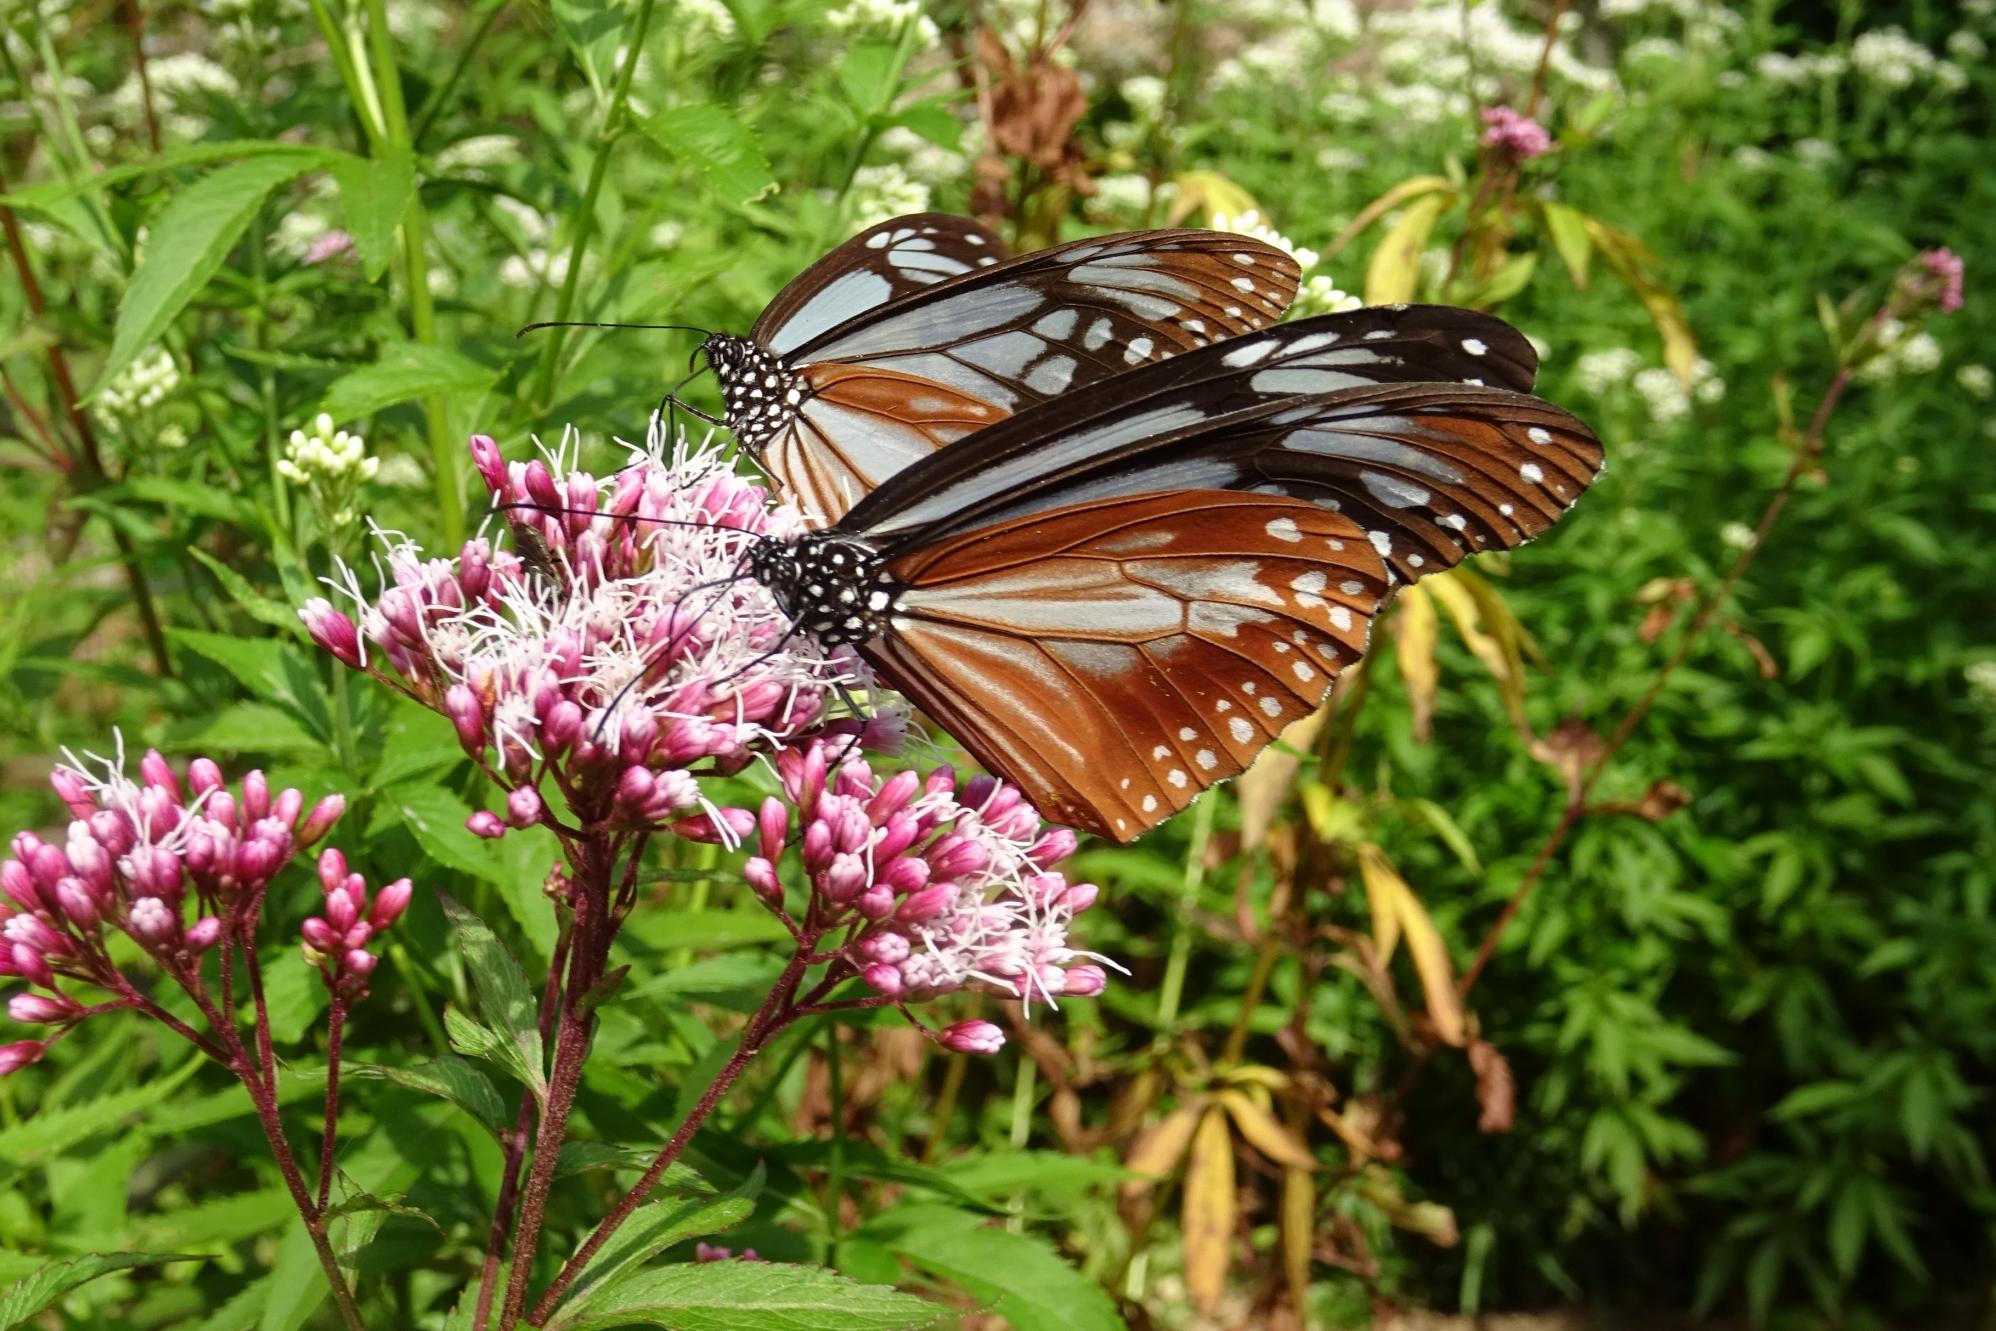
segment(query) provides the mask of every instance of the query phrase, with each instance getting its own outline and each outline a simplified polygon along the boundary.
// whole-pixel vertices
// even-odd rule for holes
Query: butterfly
[[[827,645],[848,644],[995,773],[1020,786],[1047,817],[1125,842],[1248,765],[1285,726],[1319,706],[1335,676],[1365,652],[1371,621],[1395,585],[1451,566],[1475,551],[1514,547],[1548,529],[1590,483],[1604,460],[1598,440],[1579,419],[1529,394],[1537,359],[1526,339],[1492,316],[1446,307],[1398,306],[1308,318],[1188,351],[1019,412],[897,471],[829,527],[752,546],[747,563],[803,630]]]
[[[1274,323],[1293,301],[1301,273],[1288,253],[1245,236],[1202,230],[1141,231],[1078,241],[1011,258],[996,234],[976,223],[938,213],[897,218],[864,230],[805,270],[778,294],[745,337],[711,334],[700,348],[721,384],[725,424],[786,495],[817,520],[835,521],[885,479],[980,428],[1130,368]]]

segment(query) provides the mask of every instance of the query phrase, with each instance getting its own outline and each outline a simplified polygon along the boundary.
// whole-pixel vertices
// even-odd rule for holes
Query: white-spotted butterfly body
[[[841,245],[787,285],[744,338],[710,337],[703,349],[721,384],[727,425],[789,497],[815,521],[833,522],[888,477],[1008,415],[1138,366],[1271,324],[1287,310],[1301,274],[1287,253],[1247,237],[1201,230],[1135,232],[1074,242],[1014,258],[996,235],[975,223],[936,213],[882,222]]]

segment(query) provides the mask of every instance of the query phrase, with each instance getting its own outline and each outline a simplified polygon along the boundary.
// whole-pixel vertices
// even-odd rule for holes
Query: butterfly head
[[[715,333],[706,340],[701,349],[721,385],[725,424],[745,448],[759,457],[767,445],[791,422],[804,398],[803,381],[776,356],[750,339]]]
[[[905,588],[885,571],[883,556],[877,548],[863,540],[828,530],[808,533],[792,541],[765,539],[749,553],[753,575],[774,593],[797,625],[827,647],[868,641],[887,629]]]

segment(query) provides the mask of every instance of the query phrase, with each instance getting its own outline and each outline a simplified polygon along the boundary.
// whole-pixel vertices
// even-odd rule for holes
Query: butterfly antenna
[[[589,328],[617,330],[684,331],[697,333],[710,338],[715,335],[711,330],[687,325],[556,320],[531,323],[520,328],[516,333],[516,339],[530,332],[551,328]]]
[[[531,501],[512,501],[492,506],[494,511],[528,510],[549,515],[574,515],[590,517],[606,517],[621,521],[625,520],[656,525],[711,531],[722,530],[713,524],[684,520],[662,518],[630,513],[622,514],[606,512],[600,509],[589,509],[565,506],[550,506]]]

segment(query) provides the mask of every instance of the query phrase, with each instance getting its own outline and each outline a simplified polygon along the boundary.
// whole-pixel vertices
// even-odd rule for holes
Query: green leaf
[[[271,1285],[256,1331],[296,1331],[327,1298],[329,1289],[323,1269],[319,1263],[313,1242],[302,1221],[294,1219],[280,1242]]]
[[[612,1287],[625,1273],[688,1238],[719,1233],[749,1219],[766,1176],[759,1162],[739,1187],[718,1197],[674,1198],[648,1203],[634,1212],[609,1243],[594,1256],[576,1280],[564,1307],[582,1315],[582,1307],[598,1290]],[[556,1315],[558,1325],[565,1314]]]
[[[628,22],[624,8],[614,0],[551,0],[550,8],[561,36],[576,58],[599,101],[607,94],[615,68],[616,51]]]
[[[850,47],[839,67],[839,79],[853,106],[864,115],[870,115],[888,103],[892,96],[897,75],[898,44],[862,41]]]
[[[480,1013],[490,1027],[505,1038],[505,1062],[539,1098],[546,1089],[542,1042],[538,1027],[538,1007],[522,968],[487,925],[473,913],[447,895],[439,894],[446,915],[454,931],[479,998]]]
[[[585,1140],[571,1140],[564,1143],[559,1151],[556,1170],[557,1178],[602,1169],[618,1169],[642,1173],[657,1156],[656,1145],[635,1146]],[[669,1165],[656,1186],[657,1190],[681,1195],[692,1194],[705,1197],[718,1196],[718,1190],[689,1165],[679,1162]]]
[[[1557,253],[1566,266],[1576,287],[1584,290],[1588,287],[1592,245],[1584,214],[1569,205],[1546,199],[1539,204],[1546,231]]]
[[[298,701],[292,682],[298,677],[293,668],[304,666],[305,657],[295,646],[271,638],[249,638],[189,629],[169,629],[168,636],[176,645],[185,647],[221,666],[255,697],[264,701],[296,706]]]
[[[394,404],[425,396],[485,392],[496,380],[499,372],[478,363],[449,348],[405,341],[383,347],[374,363],[351,371],[327,387],[322,409],[340,421],[352,421]]]
[[[228,706],[185,733],[176,730],[172,746],[174,750],[206,753],[220,751],[235,753],[320,753],[326,751],[323,741],[309,732],[289,713],[267,703],[246,702]]]
[[[253,618],[301,641],[308,640],[296,607],[258,591],[243,575],[197,546],[188,546],[188,553],[210,571],[235,603]]]
[[[218,169],[178,192],[153,217],[143,257],[121,304],[110,350],[90,396],[131,363],[146,348],[155,342],[217,270],[272,190],[323,163],[323,156],[259,156]]]
[[[266,961],[264,968],[265,997],[273,1040],[280,1045],[292,1045],[299,1041],[327,1007],[330,997],[320,972],[306,961],[296,945],[287,947]]]
[[[864,1231],[926,1270],[949,1279],[981,1299],[996,1301],[990,1311],[1017,1331],[1122,1331],[1125,1325],[1113,1301],[1099,1285],[1073,1268],[1041,1239],[982,1223],[982,1218],[947,1207],[928,1205],[897,1208],[875,1219]]]
[[[114,1271],[194,1259],[186,1255],[119,1252],[91,1255],[50,1263],[11,1288],[0,1300],[0,1331],[12,1331],[52,1305],[65,1294],[100,1276]]]
[[[724,205],[735,206],[757,200],[777,189],[770,167],[751,130],[728,109],[704,104],[674,108],[643,121],[641,127],[655,143],[684,164],[693,168]]]
[[[154,1082],[76,1105],[40,1109],[31,1117],[0,1132],[0,1178],[36,1164],[117,1125],[132,1116],[152,1111],[197,1070],[202,1060],[192,1058],[169,1075]]]
[[[180,1207],[144,1218],[134,1226],[140,1241],[150,1247],[168,1247],[212,1252],[278,1227],[296,1213],[289,1192],[280,1186],[267,1189],[222,1197],[195,1205]]]
[[[510,1127],[510,1116],[503,1099],[483,1072],[462,1059],[451,1056],[442,1056],[410,1067],[369,1064],[346,1065],[343,1069],[344,1077],[385,1080],[409,1089],[442,1097],[466,1111],[496,1134]]]
[[[639,1325],[668,1328],[672,1331],[892,1331],[934,1323],[939,1309],[921,1300],[886,1287],[860,1285],[821,1268],[772,1263],[732,1261],[682,1265],[642,1272],[600,1292],[592,1307],[578,1310],[572,1320],[559,1318],[549,1323],[549,1331],[598,1331]]]
[[[406,148],[387,145],[372,159],[349,157],[334,165],[331,171],[339,189],[348,232],[361,259],[366,279],[372,283],[380,277],[392,256],[395,231],[416,189],[413,154]]]
[[[141,161],[25,188],[13,194],[0,196],[1,205],[47,212],[62,201],[89,191],[102,190],[125,181],[183,166],[238,159],[281,157],[302,161],[301,171],[332,166],[348,154],[329,149],[267,140],[236,140],[220,142],[189,144]]]
[[[240,495],[214,485],[161,476],[133,476],[116,485],[96,491],[94,497],[107,500],[130,498],[158,504],[171,514],[186,513],[212,518],[245,527],[257,526],[259,520],[254,505]],[[204,551],[190,546],[190,553],[205,560],[209,558]]]

